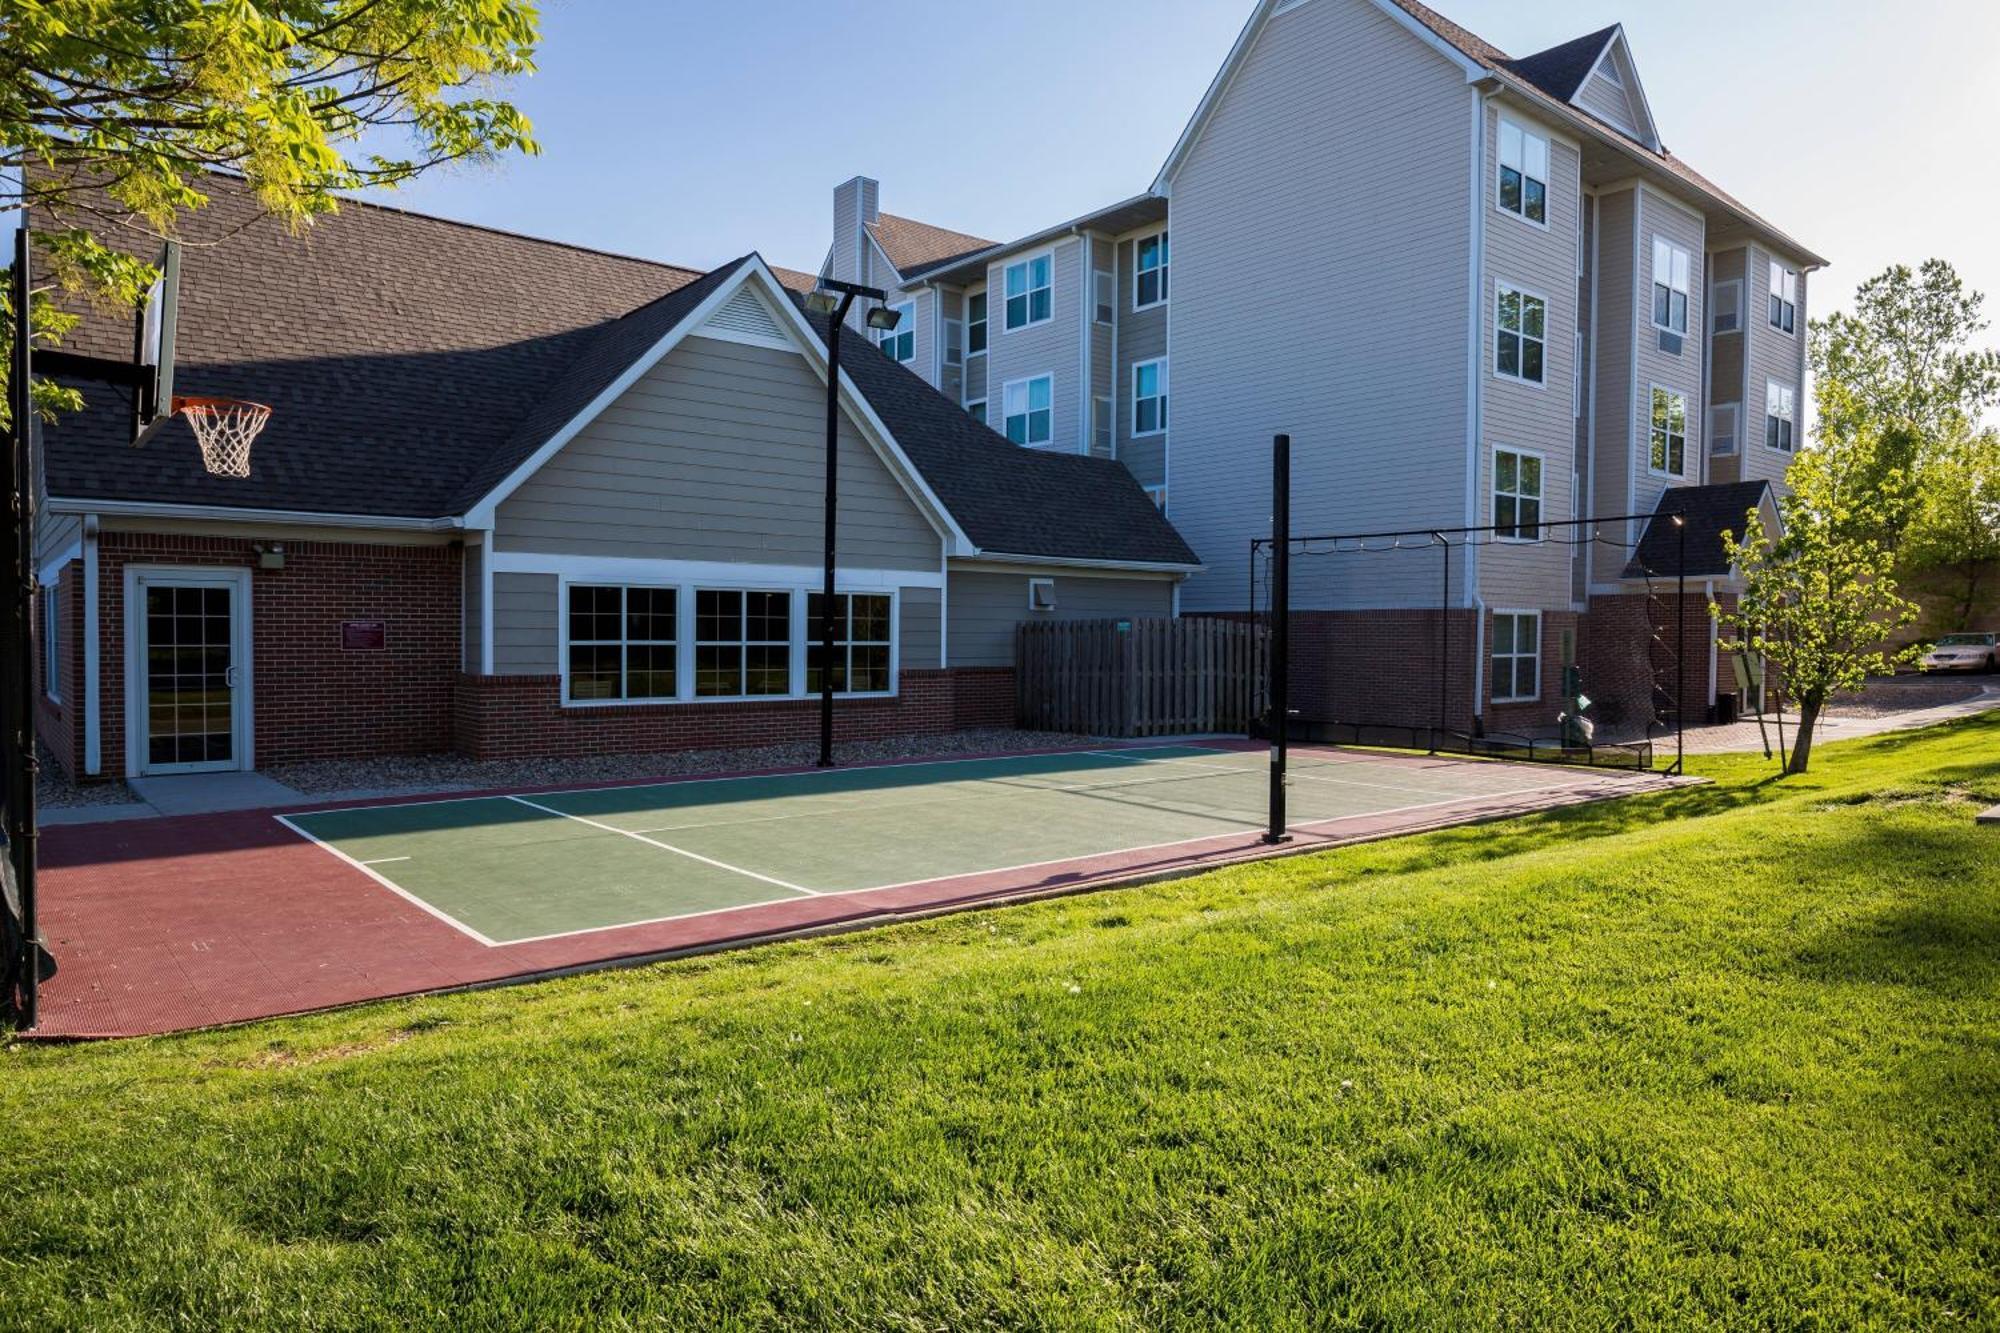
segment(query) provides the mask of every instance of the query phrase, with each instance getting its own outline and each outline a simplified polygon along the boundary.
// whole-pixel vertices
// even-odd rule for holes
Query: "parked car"
[[[1939,638],[1919,661],[1923,671],[1956,670],[2000,671],[2000,633],[1993,632],[1952,633]]]

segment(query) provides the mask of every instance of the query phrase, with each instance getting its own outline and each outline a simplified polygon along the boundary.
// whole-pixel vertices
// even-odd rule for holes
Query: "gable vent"
[[[749,287],[745,287],[711,315],[698,332],[704,335],[729,340],[777,346],[790,346],[785,334],[768,308]]]

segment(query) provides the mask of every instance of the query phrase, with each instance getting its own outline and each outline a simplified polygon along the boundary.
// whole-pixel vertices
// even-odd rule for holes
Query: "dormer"
[[[1622,25],[1615,25],[1506,64],[1507,68],[1554,97],[1559,98],[1655,152],[1664,152]]]

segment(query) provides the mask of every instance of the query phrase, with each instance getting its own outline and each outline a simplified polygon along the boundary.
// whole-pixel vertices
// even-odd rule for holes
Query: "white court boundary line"
[[[1242,836],[1232,831],[1086,853],[846,890],[815,890],[712,859],[638,833],[541,805],[524,797],[486,795],[302,812],[297,817],[490,800],[509,800],[534,809],[622,836],[811,898],[835,900],[927,884],[946,884],[956,880],[1035,869],[1064,863],[1188,846]],[[498,941],[449,915],[328,842],[300,827],[290,816],[280,814],[273,819],[437,919],[490,948],[529,944],[740,912],[800,900],[796,898],[773,898],[709,909]],[[1561,791],[1579,791],[1596,784],[1583,780],[1491,793],[1483,793],[1295,823],[1289,828],[1304,831],[1364,818]],[[995,758],[1044,758],[1077,755],[1103,756],[1145,762],[1126,751],[1101,750],[1060,752],[1018,756],[987,756],[958,760],[920,761],[875,766],[886,768],[918,767],[933,764],[988,762]],[[676,783],[651,782],[622,787],[588,787],[536,794],[550,796],[680,785]],[[687,781],[746,781],[761,777],[810,775],[813,769],[793,773],[737,776]],[[1218,754],[1239,753],[1214,747],[1161,745],[1157,749],[1201,750]],[[1256,772],[1255,766],[1240,767],[1211,766],[1217,772]],[[1426,793],[1374,783],[1353,783],[1357,785]],[[1224,815],[1206,815],[1227,823],[1242,823]],[[1244,832],[1263,827],[1255,822],[1242,825]],[[1060,787],[1022,790],[1058,791],[1075,790]],[[774,816],[771,822],[805,815]],[[1341,779],[1322,778],[1314,780],[1336,782]]]

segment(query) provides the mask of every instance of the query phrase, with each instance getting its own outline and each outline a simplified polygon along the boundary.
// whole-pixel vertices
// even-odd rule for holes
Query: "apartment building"
[[[1294,586],[1307,708],[1327,716],[1434,717],[1440,682],[1382,666],[1397,644],[1446,642],[1444,691],[1453,720],[1509,728],[1552,718],[1560,667],[1576,661],[1612,723],[1641,717],[1660,666],[1659,581],[1685,573],[1696,612],[1686,639],[1669,644],[1694,714],[1729,685],[1705,606],[1731,592],[1719,536],[1752,504],[1768,505],[1801,439],[1808,274],[1826,262],[1667,150],[1625,32],[1616,25],[1516,59],[1413,0],[1261,0],[1152,184],[1129,199],[999,243],[881,213],[876,182],[858,177],[837,189],[830,273],[882,286],[907,317],[884,348],[1019,446],[1119,458],[1164,508],[1206,565],[1180,589],[1182,613],[1242,612],[1247,544],[1269,532],[1268,440],[1280,429],[1294,436],[1294,532],[1507,527],[1456,552],[1442,612],[1437,559],[1357,558],[1333,576],[1302,568]],[[1671,511],[1690,527],[1685,549],[1644,518],[1604,523],[1600,542],[1574,544],[1567,521]]]

